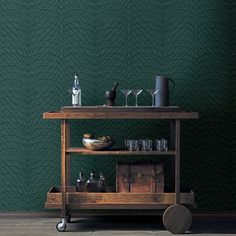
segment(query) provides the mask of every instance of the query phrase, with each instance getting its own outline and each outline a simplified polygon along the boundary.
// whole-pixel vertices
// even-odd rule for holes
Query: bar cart
[[[61,187],[52,187],[48,193],[45,207],[51,209],[61,209],[61,221],[56,225],[57,230],[62,232],[66,230],[66,224],[70,221],[72,209],[94,210],[98,211],[111,210],[118,210],[123,211],[128,210],[135,213],[142,212],[164,211],[163,218],[163,223],[166,229],[173,233],[183,233],[191,227],[192,220],[192,216],[189,208],[195,205],[193,191],[180,193],[180,121],[186,119],[198,119],[198,112],[191,112],[185,111],[177,107],[111,107],[97,106],[95,107],[64,107],[59,111],[50,111],[43,114],[43,119],[57,119],[61,120]],[[139,156],[158,156],[174,158],[175,167],[175,192],[167,193],[118,193],[114,192],[98,193],[76,192],[75,186],[70,186],[70,156],[73,152],[79,155],[119,155],[126,156],[130,155]],[[170,140],[170,150],[164,152],[158,151],[141,151],[115,150],[94,151],[79,147],[70,147],[70,120],[73,119],[137,119],[150,120],[161,119],[169,120],[171,133]]]

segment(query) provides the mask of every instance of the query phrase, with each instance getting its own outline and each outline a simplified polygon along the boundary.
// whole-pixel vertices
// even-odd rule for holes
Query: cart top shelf
[[[163,107],[120,107],[116,106],[112,107],[100,106],[90,106],[74,107],[68,106],[63,108],[62,106],[61,111],[51,111],[43,113],[43,118],[46,119],[196,119],[200,116],[197,112],[193,112],[185,111],[179,107],[175,106]]]

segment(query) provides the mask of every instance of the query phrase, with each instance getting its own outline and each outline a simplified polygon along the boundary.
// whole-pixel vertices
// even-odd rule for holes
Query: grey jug
[[[168,106],[169,106],[169,82],[170,80],[173,84],[174,87],[175,83],[172,79],[171,79],[167,77],[163,76],[156,75],[158,76],[155,77],[156,85],[155,89],[160,91],[155,95],[155,107]]]

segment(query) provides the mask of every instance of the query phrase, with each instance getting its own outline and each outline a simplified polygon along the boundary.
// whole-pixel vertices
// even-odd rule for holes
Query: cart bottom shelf
[[[117,210],[121,209],[128,210],[148,210],[165,209],[171,205],[175,204],[175,193],[118,193],[114,192],[98,193],[90,193],[84,192],[82,193],[76,192],[75,187],[69,186],[71,187],[67,187],[66,200],[67,207],[70,209],[88,209],[111,210]],[[45,204],[45,208],[52,209],[61,209],[61,187],[52,187],[47,194],[47,199]],[[192,190],[190,193],[180,193],[180,203],[189,207],[194,207],[194,194]]]

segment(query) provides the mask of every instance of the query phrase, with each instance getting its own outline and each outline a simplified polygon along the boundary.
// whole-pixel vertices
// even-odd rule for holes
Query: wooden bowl
[[[113,140],[105,141],[100,140],[96,139],[83,138],[82,143],[83,141],[83,145],[87,148],[91,150],[104,150],[110,148],[114,143],[114,141]]]

